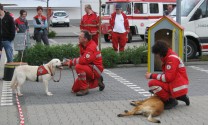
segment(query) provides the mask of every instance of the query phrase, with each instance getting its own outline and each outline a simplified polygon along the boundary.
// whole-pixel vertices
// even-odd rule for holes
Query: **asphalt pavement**
[[[97,88],[90,90],[88,95],[82,97],[78,97],[71,93],[70,92],[74,79],[71,70],[67,69],[62,71],[62,77],[60,83],[55,83],[51,80],[49,84],[49,90],[55,95],[51,96],[46,96],[44,89],[44,85],[41,83],[27,81],[22,88],[23,97],[18,97],[19,103],[17,103],[16,97],[9,87],[10,83],[9,81],[4,81],[0,80],[0,97],[1,101],[0,110],[0,125],[19,125],[21,121],[24,121],[25,125],[94,125],[152,125],[153,123],[148,122],[146,117],[140,116],[135,116],[119,118],[117,115],[127,109],[131,109],[129,102],[133,100],[139,100],[144,99],[150,96],[147,85],[148,81],[143,77],[147,70],[145,65],[142,67],[125,67],[105,69],[103,73],[104,81],[106,87],[104,91],[100,92]],[[162,125],[208,125],[207,115],[208,117],[208,92],[207,94],[208,86],[207,82],[208,68],[208,62],[194,62],[190,63],[186,63],[190,83],[188,96],[189,95],[191,102],[191,106],[186,106],[183,102],[179,102],[179,105],[173,109],[164,111],[164,113],[156,118],[160,120]],[[0,62],[0,76],[3,76],[3,73],[5,61],[5,53],[4,50]],[[56,72],[55,79],[59,78],[59,71]]]

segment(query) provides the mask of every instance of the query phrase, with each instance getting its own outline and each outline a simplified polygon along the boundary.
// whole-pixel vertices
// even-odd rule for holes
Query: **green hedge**
[[[38,44],[34,46],[25,50],[24,52],[23,61],[26,62],[31,65],[40,65],[46,63],[52,59],[53,58],[58,58],[61,60],[63,60],[63,58],[71,58],[78,57],[79,55],[79,50],[78,46],[73,46],[72,44],[62,45],[47,46],[40,44]],[[147,63],[147,50],[146,46],[140,46],[142,47],[138,47],[128,48],[123,52],[118,53],[114,51],[111,47],[102,49],[101,53],[102,53],[103,60],[103,64],[105,68],[108,68],[115,67],[119,64],[134,64]],[[20,61],[20,55],[16,55],[15,57],[15,61]]]

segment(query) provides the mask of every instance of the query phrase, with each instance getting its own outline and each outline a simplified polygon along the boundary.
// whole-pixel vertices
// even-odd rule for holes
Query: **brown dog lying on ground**
[[[152,117],[159,116],[164,110],[164,104],[163,102],[158,96],[154,95],[155,96],[151,96],[151,97],[141,101],[132,101],[130,104],[134,106],[135,106],[131,111],[125,110],[123,114],[119,114],[116,116],[120,117],[134,115],[143,115],[147,117],[148,117],[148,121],[155,123],[160,123],[160,120],[155,119]]]

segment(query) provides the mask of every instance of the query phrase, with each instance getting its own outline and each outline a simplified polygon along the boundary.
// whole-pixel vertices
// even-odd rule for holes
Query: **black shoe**
[[[88,94],[89,93],[88,89],[84,89],[86,90],[81,90],[75,94],[77,95],[75,96],[83,96]]]
[[[103,79],[102,74],[98,80],[99,91],[103,91],[105,87],[104,82],[103,84]]]
[[[164,103],[165,104],[164,107],[165,110],[171,109],[176,106],[178,105],[178,101],[176,99],[170,98],[169,100]]]
[[[178,97],[175,99],[185,102],[188,107],[190,105],[190,101],[188,96],[187,95],[183,95],[183,96]]]

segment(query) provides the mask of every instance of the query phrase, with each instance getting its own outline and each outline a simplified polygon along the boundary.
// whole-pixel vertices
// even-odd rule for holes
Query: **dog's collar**
[[[51,66],[48,66],[50,73],[48,74],[51,74],[52,77],[54,75],[50,67]]]

